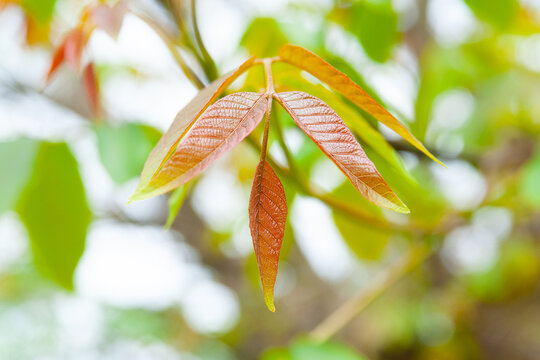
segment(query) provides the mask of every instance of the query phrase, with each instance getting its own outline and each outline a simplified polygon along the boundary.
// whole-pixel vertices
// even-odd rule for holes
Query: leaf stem
[[[200,50],[202,56],[204,60],[203,65],[203,69],[204,69],[208,79],[210,82],[214,80],[218,77],[218,73],[216,65],[213,59],[208,52],[205,46],[201,36],[198,24],[196,12],[196,0],[191,0],[191,12],[192,22],[194,30],[195,40]]]
[[[266,158],[268,142],[269,134],[269,130],[271,115],[272,104],[273,96],[272,96],[275,92],[274,88],[272,75],[271,70],[271,62],[268,60],[264,60],[264,68],[266,76],[266,94],[268,97],[268,102],[266,114],[265,118],[264,131],[261,149],[261,161],[264,161]]]
[[[296,177],[300,181],[303,183],[305,182],[302,176],[298,170],[296,163],[289,148],[286,143],[283,134],[283,130],[280,122],[278,117],[275,122],[275,126],[278,142],[281,148],[284,153],[287,160],[288,166],[292,176]]]
[[[328,340],[349,323],[367,307],[412,270],[425,261],[432,253],[431,249],[425,245],[413,245],[410,250],[378,276],[373,282],[344,303],[328,317],[319,324],[310,334],[313,339],[320,342],[323,342]]]
[[[178,51],[175,44],[170,40],[170,38],[164,29],[163,29],[150,18],[145,15],[132,11],[132,13],[147,24],[162,40],[169,50],[174,59],[180,67],[186,76],[199,90],[204,88],[205,84],[201,80],[195,73],[187,64]]]

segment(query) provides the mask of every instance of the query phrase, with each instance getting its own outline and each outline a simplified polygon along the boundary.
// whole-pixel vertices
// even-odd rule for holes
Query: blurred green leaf
[[[362,224],[343,215],[339,212],[333,211],[333,219],[341,235],[351,251],[359,258],[365,260],[378,260],[381,256],[388,242],[391,233],[380,230],[368,224]]]
[[[25,11],[37,21],[43,23],[48,23],[51,21],[54,11],[56,0],[21,0],[21,4]]]
[[[512,240],[514,241],[504,243],[501,250],[500,257],[496,264],[490,269],[485,271],[469,274],[465,278],[468,291],[476,298],[485,302],[493,302],[504,301],[514,297],[530,293],[536,290],[540,274],[540,263],[537,255],[538,251],[538,247],[536,243],[519,240]]]
[[[18,203],[17,210],[28,231],[35,262],[39,270],[45,275],[67,289],[73,289],[72,275],[83,252],[84,248],[87,229],[91,219],[91,213],[87,203],[84,189],[76,161],[66,143],[42,143],[38,151],[32,176]]]
[[[301,340],[296,342],[290,347],[291,360],[361,360],[367,359],[346,346],[332,342],[319,343],[311,340]]]
[[[240,41],[240,45],[248,50],[250,54],[261,58],[264,57],[272,57],[277,55],[279,48],[288,42],[286,37],[281,30],[277,21],[272,18],[255,18],[249,25]]]
[[[111,309],[108,317],[109,321],[107,338],[116,338],[148,341],[154,339],[166,340],[168,327],[167,318],[164,314],[158,312],[139,309],[129,309],[125,310]]]
[[[366,360],[368,359],[346,346],[335,342],[326,342],[322,343],[307,339],[295,340],[288,348],[277,348],[267,351],[262,355],[261,360]]]
[[[337,211],[332,211],[332,215],[336,226],[351,251],[359,258],[365,260],[376,260],[380,258],[388,242],[391,233],[387,231],[354,220]],[[332,196],[342,200],[358,204],[354,199],[358,198],[357,192],[349,183],[345,183],[332,192]]]
[[[19,196],[30,176],[33,166],[38,145],[36,141],[22,138],[11,142],[0,143],[0,168],[2,174],[0,178],[0,214],[7,210],[13,209],[17,202]]]
[[[524,167],[523,171],[521,175],[519,190],[522,198],[527,202],[532,205],[536,207],[540,207],[540,148],[539,148],[533,158],[530,159]]]
[[[396,43],[398,39],[398,22],[397,15],[394,11],[390,0],[366,0],[354,2],[352,5],[341,8],[336,8],[334,12],[331,16],[357,37],[369,57],[378,62],[384,62],[390,57],[392,48]]]
[[[167,219],[165,226],[166,229],[169,229],[173,223],[177,215],[183,204],[188,192],[189,188],[188,184],[184,184],[186,185],[181,186],[172,192],[169,198],[168,203],[169,211]]]
[[[519,0],[465,0],[465,2],[471,9],[479,19],[486,21],[501,29],[507,28],[515,19],[519,10]]]
[[[118,126],[107,124],[101,124],[97,126],[96,131],[98,143],[98,150],[101,161],[113,180],[118,184],[122,184],[140,175],[145,162],[150,152],[156,144],[161,135],[155,128],[145,125],[133,123],[125,123]]]

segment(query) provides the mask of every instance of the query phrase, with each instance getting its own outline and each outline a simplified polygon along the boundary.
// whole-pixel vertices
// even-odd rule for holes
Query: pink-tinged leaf
[[[263,160],[259,164],[256,170],[252,187],[249,205],[249,223],[255,252],[259,269],[265,302],[270,311],[274,312],[275,308],[273,300],[274,288],[277,275],[280,252],[285,229],[287,214],[287,206],[285,194],[283,187],[279,179],[269,164]]]
[[[234,80],[253,65],[255,58],[251,57],[236,69],[216,80],[200,92],[178,113],[170,127],[161,138],[150,154],[144,166],[138,187],[135,194],[132,198],[136,198],[139,193],[147,192],[146,187],[150,181],[164,164],[175,150],[178,144],[183,138],[195,122],[203,113],[211,103],[215,101],[227,87],[231,85]]]
[[[443,164],[429,152],[422,143],[415,138],[398,120],[345,74],[338,70],[318,56],[311,52],[301,47],[292,45],[285,45],[279,51],[279,58],[286,62],[308,72],[322,81],[326,83],[339,92],[359,107],[393,130],[414,146],[436,162]]]
[[[55,73],[59,66],[63,63],[64,59],[65,51],[65,42],[63,42],[60,46],[55,49],[53,55],[51,63],[49,67],[49,69],[46,76],[46,82],[49,82],[51,77]]]
[[[402,213],[408,213],[409,209],[405,206],[381,176],[343,121],[334,110],[321,100],[311,95],[297,91],[277,93],[275,96],[277,99],[300,127],[317,145],[343,172],[362,195],[375,204]]]
[[[82,78],[83,87],[85,90],[94,116],[99,117],[100,112],[99,95],[99,88],[97,79],[94,67],[93,62],[89,62],[85,67],[83,71]]]
[[[123,21],[128,9],[127,2],[123,0],[111,7],[103,3],[98,5],[94,8],[90,10],[90,20],[99,28],[105,31],[112,37],[116,39],[120,31]]]
[[[193,126],[174,152],[143,190],[138,192],[132,196],[132,200],[138,200],[162,194],[186,183],[212,163],[220,156],[234,147],[253,131],[262,119],[267,108],[268,98],[264,94],[248,92],[240,92],[224,97],[209,107]]]
[[[67,36],[65,40],[64,47],[64,58],[67,63],[73,70],[77,71],[79,70],[82,54],[84,43],[84,34],[81,28],[76,28],[70,32]]]

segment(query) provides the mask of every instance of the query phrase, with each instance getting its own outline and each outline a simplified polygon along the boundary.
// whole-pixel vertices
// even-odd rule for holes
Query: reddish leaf
[[[166,161],[162,167],[145,187],[132,196],[132,200],[138,200],[158,195],[183,185],[207,167],[221,155],[231,149],[243,140],[259,124],[267,108],[268,98],[264,94],[247,92],[240,92],[225,97],[208,108],[180,143],[175,151]]]
[[[92,61],[86,65],[84,69],[82,78],[83,86],[85,90],[88,97],[91,108],[94,116],[98,117],[100,112],[99,95],[99,89],[97,79]]]
[[[125,14],[126,14],[128,9],[127,5],[127,1],[122,0],[113,6],[112,7],[102,3],[98,5],[94,8],[90,10],[90,18],[93,23],[99,28],[107,32],[112,38],[117,38],[123,22]]]
[[[279,57],[284,61],[308,72],[322,81],[326,83],[339,92],[362,109],[393,130],[414,146],[438,163],[442,163],[437,159],[390,113],[363,90],[360,86],[355,83],[346,75],[338,70],[318,56],[300,46],[286,45],[279,50]]]
[[[266,304],[270,311],[274,312],[275,308],[273,300],[274,287],[277,275],[279,258],[285,227],[287,215],[287,207],[285,195],[283,187],[279,179],[269,164],[263,160],[259,164],[256,170],[252,187],[249,205],[249,221],[254,248],[257,260]]]
[[[52,61],[46,76],[46,81],[47,83],[61,64],[65,61],[75,70],[78,70],[80,63],[84,42],[84,35],[82,29],[76,28],[70,32],[59,46],[54,50]]]
[[[84,44],[84,35],[82,29],[76,28],[70,32],[66,38],[64,48],[65,56],[65,61],[71,66],[73,70],[78,71],[80,64],[81,57]]]
[[[253,65],[254,57],[253,56],[233,71],[214,81],[207,87],[199,92],[177,115],[171,126],[161,138],[150,154],[144,166],[138,188],[132,199],[140,193],[146,192],[146,186],[175,150],[178,144],[186,134],[191,127],[212,102],[216,100],[223,91],[239,76],[251,66]]]
[[[361,194],[370,201],[380,206],[399,212],[408,213],[408,209],[401,201],[384,180],[340,117],[326,104],[321,100],[304,92],[295,91],[278,93],[274,95],[299,126],[344,173]]]
[[[63,42],[60,46],[55,49],[51,63],[51,64],[47,73],[46,78],[46,82],[48,82],[54,73],[62,63],[64,61],[65,47],[65,42]]]

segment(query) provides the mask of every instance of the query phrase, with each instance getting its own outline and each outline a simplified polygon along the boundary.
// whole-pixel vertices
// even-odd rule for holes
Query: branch
[[[218,73],[217,68],[213,59],[208,52],[205,46],[201,36],[198,24],[196,12],[196,0],[191,0],[191,12],[192,22],[194,30],[195,39],[204,60],[202,65],[205,72],[210,83],[218,77]]]
[[[132,13],[146,23],[162,40],[165,44],[169,50],[171,54],[186,76],[199,90],[203,89],[205,85],[195,73],[187,64],[178,51],[175,44],[171,40],[167,33],[157,24],[150,18],[145,15],[132,11]]]
[[[313,339],[320,342],[327,341],[349,323],[367,307],[412,270],[425,261],[432,253],[430,249],[424,245],[413,245],[411,249],[383,272],[369,285],[344,303],[333,313],[319,324],[310,334]]]

